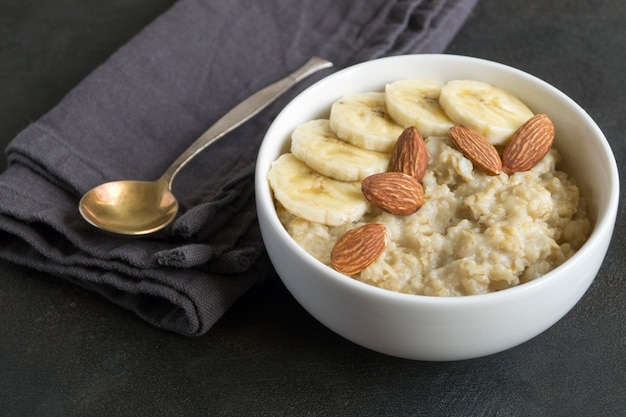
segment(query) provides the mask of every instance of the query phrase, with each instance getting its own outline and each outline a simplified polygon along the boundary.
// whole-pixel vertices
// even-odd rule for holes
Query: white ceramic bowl
[[[593,281],[605,256],[614,227],[619,197],[618,175],[614,156],[602,132],[586,112],[566,95],[542,80],[514,68],[481,59],[448,55],[406,55],[369,61],[334,73],[305,90],[283,109],[267,132],[259,152],[256,170],[256,193],[258,216],[265,245],[275,268],[288,290],[309,313],[334,332],[364,347],[393,356],[422,360],[458,360],[478,357],[506,350],[530,339],[544,331],[565,315],[580,299]],[[554,144],[563,156],[563,168],[576,178],[583,194],[589,199],[593,225],[591,235],[583,247],[565,263],[542,277],[514,288],[483,295],[444,298],[401,294],[367,285],[339,273],[321,263],[298,246],[287,233],[278,219],[266,177],[271,162],[289,149],[290,134],[299,123],[328,116],[330,105],[344,94],[371,91],[382,91],[386,83],[405,78],[424,78],[445,81],[453,79],[471,79],[484,81],[508,90],[520,98],[535,112],[548,113],[558,131]]]

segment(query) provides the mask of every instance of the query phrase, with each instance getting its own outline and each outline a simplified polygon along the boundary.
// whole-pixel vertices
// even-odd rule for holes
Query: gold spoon
[[[204,133],[180,156],[175,160],[160,178],[155,181],[115,181],[102,184],[87,192],[79,201],[79,211],[85,220],[96,227],[110,232],[127,235],[145,235],[162,229],[172,222],[178,211],[178,203],[171,191],[174,178],[181,168],[208,146],[251,118],[300,81],[319,70],[333,66],[331,62],[314,56],[300,68],[284,78],[252,95],[229,111]]]

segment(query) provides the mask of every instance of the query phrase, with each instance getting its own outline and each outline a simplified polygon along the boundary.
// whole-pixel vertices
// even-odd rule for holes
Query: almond
[[[362,271],[378,259],[384,251],[387,245],[386,227],[382,224],[374,223],[364,225],[350,230],[339,239],[334,246],[331,252],[331,263],[336,270],[347,275],[353,275]]]
[[[415,178],[420,182],[422,181],[426,171],[429,160],[428,152],[424,140],[416,127],[412,126],[405,129],[396,142],[391,154],[388,168],[388,172],[402,172]]]
[[[407,174],[400,172],[386,172],[371,175],[365,178],[362,183],[361,188],[364,195],[372,204],[392,214],[404,216],[412,214],[420,208],[423,202],[424,192],[422,185],[413,177]]]
[[[507,144],[503,152],[502,158],[503,170],[510,175],[516,172],[528,171],[532,168],[547,154],[551,147],[555,136],[555,128],[552,122],[548,116],[544,114],[537,114],[531,118],[518,128]]]
[[[471,161],[475,167],[483,171],[489,175],[499,175],[502,171],[502,162],[497,150],[491,142],[475,130],[463,125],[455,125],[449,129],[448,136],[455,147],[467,158]]]

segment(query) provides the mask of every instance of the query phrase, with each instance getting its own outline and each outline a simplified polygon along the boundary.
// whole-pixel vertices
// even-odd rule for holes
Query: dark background
[[[613,240],[603,267],[587,294],[568,315],[543,334],[509,351],[476,360],[442,363],[411,361],[384,356],[356,346],[326,329],[300,307],[277,279],[248,293],[203,337],[187,338],[157,330],[97,296],[46,275],[0,261],[0,415],[15,416],[317,415],[532,416],[626,416],[626,313],[624,183],[626,136],[626,3],[622,0],[585,1],[482,0],[446,52],[482,57],[511,65],[540,77],[565,92],[589,112],[608,137],[621,170],[621,204]],[[0,0],[0,141],[3,148],[24,127],[41,116],[114,51],[172,4],[174,0],[57,0]],[[0,156],[0,172],[6,168],[6,159]]]

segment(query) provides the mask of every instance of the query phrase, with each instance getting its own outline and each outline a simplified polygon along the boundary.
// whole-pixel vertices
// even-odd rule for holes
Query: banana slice
[[[434,136],[445,136],[449,128],[455,125],[442,109],[438,100],[444,83],[435,80],[405,79],[387,84],[385,88],[385,97],[387,110],[389,114],[398,124],[404,128],[415,126],[423,137]]]
[[[361,148],[382,152],[389,153],[403,129],[387,113],[385,101],[385,94],[381,92],[368,92],[358,94],[348,95],[337,101],[332,105],[330,115],[330,126],[339,138]]]
[[[389,155],[360,148],[339,139],[331,129],[327,119],[320,119],[301,124],[295,129],[292,135],[291,150],[292,154],[314,170],[329,177],[342,181],[360,181],[372,174],[386,171],[389,160]]]
[[[535,114],[522,102],[510,93],[487,83],[470,80],[455,80],[449,82],[442,88],[439,100],[440,104],[450,119],[457,124],[463,124],[477,131],[487,138],[493,145],[503,145],[511,136],[515,130]]]
[[[356,221],[362,217],[369,208],[369,204],[361,192],[361,186],[359,182],[343,182],[322,175],[314,171],[292,154],[288,153],[282,155],[272,163],[268,176],[268,180],[276,198],[290,213],[307,220],[332,226],[336,226]]]

